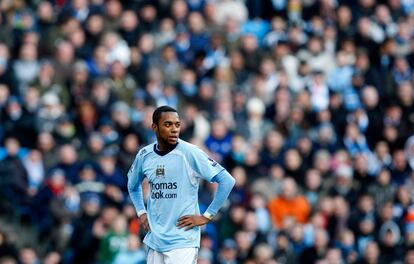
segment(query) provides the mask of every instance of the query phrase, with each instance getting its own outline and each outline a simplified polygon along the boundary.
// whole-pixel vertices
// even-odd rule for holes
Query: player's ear
[[[152,123],[152,130],[155,132],[157,130],[158,126],[154,123]]]

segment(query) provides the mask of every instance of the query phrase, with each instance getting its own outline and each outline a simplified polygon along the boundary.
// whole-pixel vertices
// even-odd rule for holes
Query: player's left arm
[[[144,228],[145,231],[150,231],[150,228],[147,216],[146,209],[144,202],[142,187],[142,182],[145,176],[142,171],[142,155],[138,154],[137,155],[128,173],[128,189],[130,196],[132,202],[136,210],[139,219]]]
[[[219,210],[223,205],[230,193],[235,184],[235,180],[226,170],[222,170],[219,174],[213,177],[212,182],[217,182],[218,186],[217,191],[213,200],[205,212],[204,215],[210,218],[209,216],[213,216],[217,214]]]
[[[225,170],[222,170],[221,172],[212,178],[211,182],[217,182],[218,186],[217,191],[213,200],[203,215],[189,215],[183,216],[178,219],[177,228],[185,228],[186,231],[196,226],[201,226],[208,223],[217,213],[224,203],[229,195],[235,183],[235,179]]]

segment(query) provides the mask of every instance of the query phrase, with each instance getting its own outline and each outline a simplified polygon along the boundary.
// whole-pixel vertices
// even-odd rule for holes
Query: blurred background
[[[182,138],[203,148],[235,176],[236,186],[224,207],[211,223],[203,228],[198,264],[369,263],[414,263],[414,103],[413,84],[414,50],[414,0],[396,0],[143,0],[1,0],[0,5],[0,264],[77,263],[145,263],[145,249],[141,242],[144,234],[128,195],[126,174],[138,150],[155,139],[151,129],[151,114],[157,106],[168,105],[178,109],[182,119]],[[203,183],[198,194],[202,212],[211,202],[216,186]]]

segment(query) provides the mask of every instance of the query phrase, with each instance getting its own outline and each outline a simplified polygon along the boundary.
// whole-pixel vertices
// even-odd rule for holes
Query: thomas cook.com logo
[[[176,190],[177,188],[177,182],[156,183],[154,183],[150,182],[151,194],[151,198],[154,199],[173,199],[177,198],[177,193],[166,192],[164,191],[171,190]]]

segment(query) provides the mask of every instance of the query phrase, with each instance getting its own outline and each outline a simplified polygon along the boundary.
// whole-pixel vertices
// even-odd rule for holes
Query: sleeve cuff
[[[203,216],[210,220],[212,220],[214,216],[214,215],[211,214],[206,211],[207,212],[204,212]]]
[[[147,213],[146,210],[141,210],[137,212],[137,216],[139,217],[144,214]]]

